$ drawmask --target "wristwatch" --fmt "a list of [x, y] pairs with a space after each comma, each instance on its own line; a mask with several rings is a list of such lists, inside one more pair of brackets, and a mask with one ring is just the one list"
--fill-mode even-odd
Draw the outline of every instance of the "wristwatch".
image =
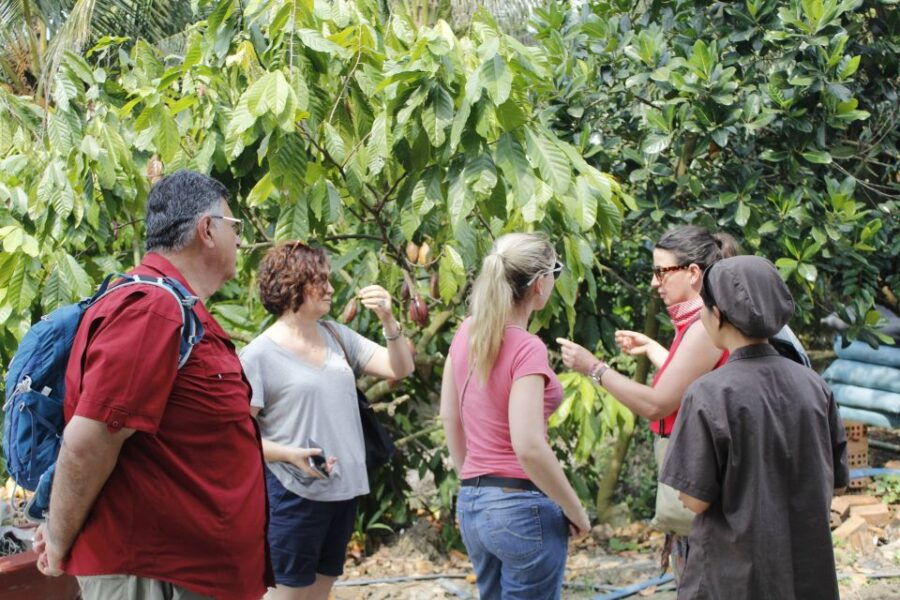
[[599, 361], [593, 368], [590, 373], [590, 377], [594, 380], [597, 385], [602, 385], [602, 377], [609, 368], [609, 366], [604, 361]]
[[386, 326], [382, 326], [382, 331], [386, 341], [389, 342], [393, 341], [399, 338], [403, 335], [402, 328], [398, 323], [398, 328], [396, 333], [392, 336], [388, 334]]

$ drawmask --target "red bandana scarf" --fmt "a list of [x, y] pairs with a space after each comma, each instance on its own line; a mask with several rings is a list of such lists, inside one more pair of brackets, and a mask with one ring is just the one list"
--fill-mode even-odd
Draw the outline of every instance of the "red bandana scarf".
[[678, 329], [685, 325], [690, 323], [695, 320], [698, 316], [703, 304], [702, 298], [698, 295], [692, 299], [666, 307], [674, 326]]

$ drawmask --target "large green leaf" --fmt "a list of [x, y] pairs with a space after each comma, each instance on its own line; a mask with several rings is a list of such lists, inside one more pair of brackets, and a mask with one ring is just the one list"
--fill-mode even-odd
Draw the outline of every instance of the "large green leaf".
[[451, 223], [456, 224], [460, 223], [471, 213], [475, 206], [476, 201], [475, 196], [471, 193], [467, 184], [466, 184], [465, 170], [461, 169], [450, 182], [448, 197], [448, 210]]
[[61, 276], [72, 291], [79, 297], [87, 297], [92, 293], [94, 285], [92, 280], [77, 259], [66, 252], [60, 252], [58, 255], [57, 265]]
[[580, 227], [582, 231], [592, 228], [596, 222], [598, 201], [598, 191], [590, 185], [586, 177], [582, 176], [578, 176], [575, 181], [575, 194], [568, 194], [564, 196], [564, 204], [568, 213]]
[[564, 153], [557, 145], [555, 141], [545, 134], [527, 126], [525, 131], [527, 146], [527, 156], [529, 160], [539, 171], [543, 179], [559, 194], [565, 194], [569, 189], [571, 182], [571, 166]]
[[817, 164], [829, 164], [833, 161], [831, 155], [826, 151], [812, 150], [814, 151], [801, 152], [803, 158], [812, 163]]
[[499, 106], [505, 102], [509, 97], [513, 78], [510, 70], [502, 56], [496, 52], [492, 57], [487, 59], [481, 67], [479, 80], [495, 104]]
[[73, 295], [71, 289], [61, 276], [59, 266], [55, 265], [48, 276], [45, 280], [41, 293], [41, 304], [45, 312], [49, 312], [63, 305], [70, 303]]
[[304, 45], [313, 50], [345, 58], [349, 55], [349, 51], [341, 46], [332, 42], [324, 37], [318, 32], [310, 29], [302, 28], [297, 30], [297, 35]]
[[158, 151], [163, 162], [171, 162], [180, 148], [180, 136], [176, 121], [164, 106], [158, 105], [155, 116], [158, 128], [154, 140]]
[[259, 180], [249, 193], [246, 200], [248, 206], [253, 207], [258, 206], [266, 202], [270, 197], [275, 188], [275, 182], [271, 172], [268, 172]]
[[450, 151], [454, 152], [458, 145], [463, 131], [468, 121], [471, 111], [471, 106], [468, 100], [464, 99], [460, 107], [457, 111], [453, 119], [450, 138]]
[[429, 96], [430, 100], [421, 114], [422, 123], [433, 146], [441, 146], [446, 139], [446, 129], [452, 122], [454, 114], [452, 98], [443, 86], [435, 85]]
[[306, 197], [302, 196], [295, 201], [288, 202], [282, 206], [275, 228], [275, 239], [279, 241], [290, 240], [296, 240], [307, 241], [309, 234], [309, 211]]
[[465, 270], [462, 258], [452, 245], [447, 244], [443, 249], [443, 253], [439, 262], [439, 291], [441, 299], [445, 302], [449, 303], [453, 298], [465, 282]]
[[239, 104], [244, 103], [248, 112], [254, 117], [258, 117], [264, 114], [269, 107], [269, 101], [268, 97], [271, 93], [274, 79], [274, 73], [267, 73], [254, 82], [242, 95]]
[[343, 163], [346, 158], [346, 152], [344, 142], [340, 134], [334, 126], [327, 122], [323, 124], [324, 146], [331, 156], [339, 163]]
[[284, 75], [281, 71], [277, 71], [266, 76], [268, 80], [265, 92], [266, 96], [266, 103], [271, 114], [276, 117], [282, 114], [288, 106], [288, 102], [292, 94], [291, 88]]
[[381, 113], [375, 119], [372, 125], [370, 137], [366, 147], [369, 155], [369, 162], [368, 167], [370, 176], [375, 176], [380, 173], [388, 157], [391, 145], [388, 132], [388, 121], [386, 113]]
[[466, 184], [474, 193], [485, 195], [490, 194], [497, 183], [497, 173], [490, 156], [486, 154], [482, 154], [469, 160], [466, 164], [465, 173]]
[[3, 302], [20, 311], [27, 309], [36, 295], [37, 290], [33, 276], [29, 268], [33, 259], [21, 254], [13, 256], [12, 266], [6, 266], [9, 269], [5, 287]]

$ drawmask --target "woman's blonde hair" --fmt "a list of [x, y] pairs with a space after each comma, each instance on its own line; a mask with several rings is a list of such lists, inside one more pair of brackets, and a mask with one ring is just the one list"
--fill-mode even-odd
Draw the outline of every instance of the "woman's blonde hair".
[[469, 333], [469, 364], [482, 383], [487, 380], [500, 349], [507, 321], [513, 308], [525, 299], [527, 290], [538, 276], [552, 271], [556, 258], [555, 250], [545, 235], [532, 233], [510, 233], [496, 240], [490, 253], [485, 257], [480, 271], [474, 283], [470, 301], [471, 323]]

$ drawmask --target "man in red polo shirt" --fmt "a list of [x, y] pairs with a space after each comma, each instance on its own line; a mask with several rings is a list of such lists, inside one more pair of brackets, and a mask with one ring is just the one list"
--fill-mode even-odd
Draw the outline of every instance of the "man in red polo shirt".
[[[250, 389], [228, 335], [199, 301], [194, 308], [204, 327], [204, 336], [182, 368], [177, 369], [182, 310], [169, 292], [153, 286], [132, 286], [107, 296], [88, 310], [76, 335], [66, 375], [65, 430], [52, 490], [48, 522], [38, 532], [39, 567], [45, 574], [69, 573], [78, 576], [84, 600], [115, 598], [196, 598], [259, 599], [272, 584], [266, 543], [267, 516], [260, 437], [249, 407]], [[227, 207], [227, 191], [219, 182], [199, 173], [181, 171], [159, 181], [149, 194], [146, 227], [148, 253], [133, 273], [173, 277], [204, 302], [234, 275], [240, 223]]]

